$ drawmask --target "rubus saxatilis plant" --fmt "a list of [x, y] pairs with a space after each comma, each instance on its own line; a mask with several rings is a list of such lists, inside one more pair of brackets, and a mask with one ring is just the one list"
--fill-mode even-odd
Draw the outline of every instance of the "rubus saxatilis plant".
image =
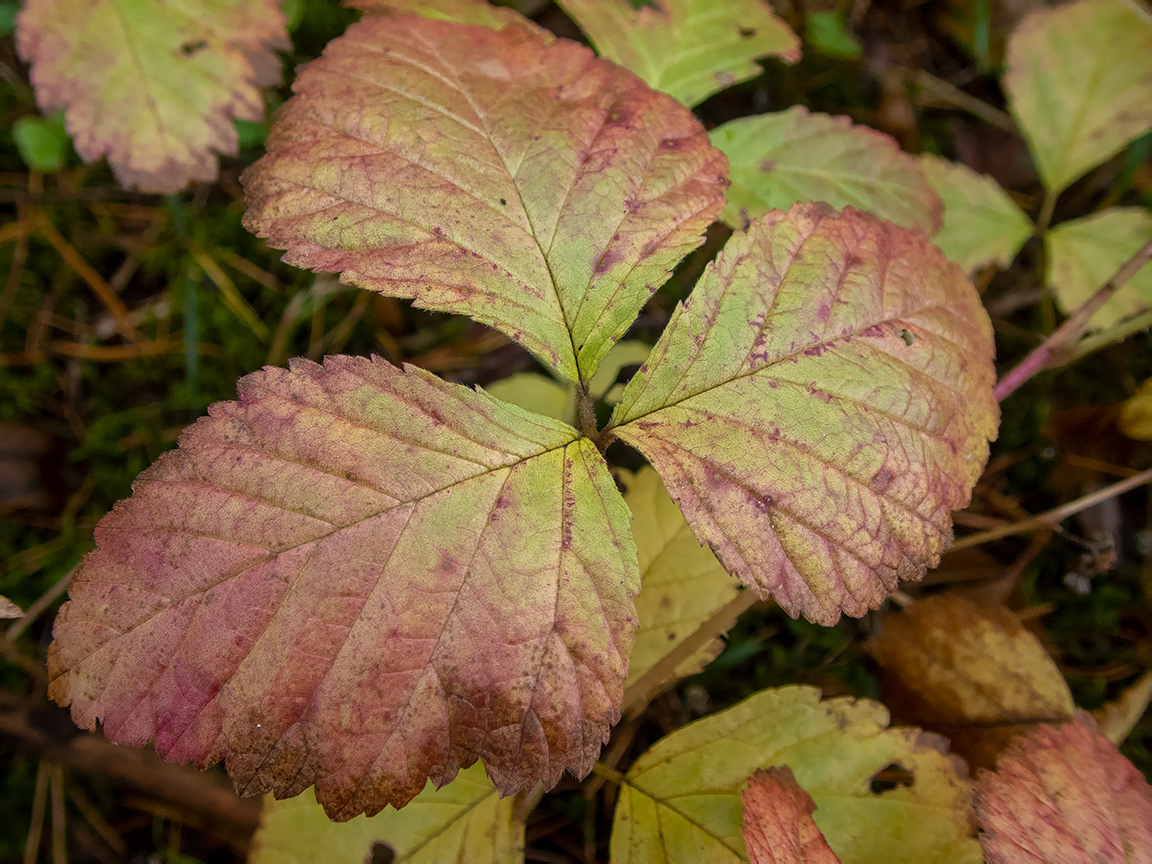
[[997, 427], [991, 326], [971, 282], [917, 231], [818, 203], [770, 211], [735, 233], [681, 306], [602, 429], [586, 383], [653, 293], [726, 205], [727, 161], [686, 107], [585, 48], [513, 18], [501, 30], [401, 14], [358, 22], [300, 73], [267, 141], [268, 154], [246, 172], [247, 225], [297, 265], [340, 274], [345, 282], [479, 320], [509, 335], [579, 391], [578, 429], [381, 358], [335, 357], [256, 372], [238, 382], [239, 401], [217, 404], [135, 482], [134, 493], [103, 519], [54, 628], [50, 692], [87, 729], [102, 721], [107, 737], [205, 766], [223, 759], [240, 792], [293, 796], [311, 786], [333, 820], [409, 802], [429, 781], [443, 784], [480, 758], [501, 794], [589, 772], [618, 713], [632, 646], [639, 577], [628, 512], [604, 456], [613, 440], [635, 447], [655, 467], [695, 533], [754, 592], [823, 625], [876, 608], [901, 579], [918, 579], [951, 542], [951, 511], [966, 505]]

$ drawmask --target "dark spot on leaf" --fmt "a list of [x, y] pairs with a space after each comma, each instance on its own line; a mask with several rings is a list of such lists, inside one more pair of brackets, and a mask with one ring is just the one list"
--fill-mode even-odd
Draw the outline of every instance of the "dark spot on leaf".
[[677, 634], [674, 632], [670, 632], [667, 637], [668, 641], [673, 641], [677, 638]]
[[378, 841], [373, 844], [370, 855], [366, 859], [365, 864], [394, 864], [396, 857], [396, 852], [391, 846], [383, 842]]
[[881, 494], [885, 493], [895, 476], [894, 472], [886, 468], [881, 468], [872, 478], [870, 482], [871, 488]]
[[186, 42], [180, 46], [181, 53], [186, 57], [191, 57], [203, 50], [208, 45], [204, 39]]
[[892, 763], [879, 771], [873, 776], [870, 785], [870, 789], [873, 794], [880, 794], [899, 787], [911, 788], [915, 783], [915, 776], [909, 771], [896, 763]]
[[735, 76], [729, 71], [722, 70], [714, 73], [713, 78], [721, 85], [727, 87], [735, 83]]
[[501, 206], [502, 205], [506, 205], [507, 203], [506, 199], [504, 198], [499, 198]]
[[750, 38], [756, 35], [756, 28], [750, 28], [740, 27], [739, 30], [740, 36], [743, 38]]
[[914, 343], [916, 339], [915, 335], [906, 329], [902, 329], [899, 334], [907, 346], [911, 347]]
[[774, 170], [776, 166], [777, 162], [774, 160], [766, 159], [760, 162], [760, 169], [765, 172], [770, 172]]

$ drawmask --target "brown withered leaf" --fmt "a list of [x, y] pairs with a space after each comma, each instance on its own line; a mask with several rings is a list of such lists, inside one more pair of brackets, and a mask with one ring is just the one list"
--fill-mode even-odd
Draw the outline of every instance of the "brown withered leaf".
[[917, 601], [902, 613], [886, 617], [882, 633], [869, 644], [870, 651], [886, 672], [885, 686], [892, 698], [886, 700], [900, 720], [944, 733], [952, 739], [954, 750], [978, 765], [990, 766], [995, 756], [1011, 738], [1034, 724], [1070, 720], [1075, 709], [1071, 694], [1057, 666], [1041, 644], [1012, 611], [1002, 606], [982, 606], [959, 594], [949, 593]]

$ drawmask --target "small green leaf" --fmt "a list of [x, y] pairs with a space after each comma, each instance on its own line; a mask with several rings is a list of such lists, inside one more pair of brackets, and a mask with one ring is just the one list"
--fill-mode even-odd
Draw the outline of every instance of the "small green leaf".
[[323, 366], [297, 360], [286, 370], [269, 367], [238, 382], [239, 402], [218, 403], [134, 483], [133, 496], [104, 517], [95, 530], [97, 547], [81, 564], [56, 623], [49, 661], [51, 695], [86, 729], [100, 721], [109, 740], [139, 746], [151, 740], [164, 758], [207, 766], [224, 758], [238, 789], [292, 797], [315, 783], [317, 798], [335, 820], [404, 805], [431, 781], [440, 786], [479, 758], [504, 794], [588, 773], [618, 714], [632, 645], [639, 576], [626, 506], [595, 446], [571, 428], [410, 367], [401, 370], [377, 358], [328, 357]]
[[[705, 621], [734, 598], [739, 590], [737, 581], [727, 573], [711, 551], [700, 544], [653, 469], [646, 466], [627, 482], [626, 502], [632, 513], [632, 524], [643, 586], [637, 600], [638, 629], [626, 687], [637, 680]], [[723, 643], [718, 639], [681, 664], [673, 678], [697, 673], [722, 650]]]
[[863, 52], [861, 44], [848, 29], [842, 15], [837, 10], [810, 12], [806, 15], [805, 41], [817, 51], [829, 56], [846, 59], [859, 59]]
[[286, 23], [286, 27], [289, 32], [293, 32], [298, 28], [304, 17], [307, 7], [307, 0], [281, 0], [281, 9], [284, 14]]
[[870, 128], [853, 125], [848, 118], [812, 113], [800, 105], [785, 111], [738, 119], [719, 126], [710, 133], [713, 144], [728, 156], [732, 182], [722, 220], [736, 228], [772, 209], [786, 209], [796, 202], [823, 201], [838, 209], [847, 206], [868, 210], [889, 221], [933, 233], [941, 226], [942, 204], [915, 158], [901, 151], [894, 139]]
[[16, 17], [20, 9], [20, 3], [10, 1], [0, 3], [0, 38], [10, 36], [14, 31]]
[[[692, 723], [660, 740], [634, 763], [622, 781], [611, 837], [611, 858], [614, 864], [706, 864], [747, 861], [742, 831], [742, 791], [749, 775], [758, 769], [786, 765], [816, 804], [815, 822], [844, 864], [979, 864], [980, 848], [970, 836], [969, 813], [973, 801], [969, 784], [944, 751], [943, 740], [912, 728], [887, 729], [888, 713], [879, 703], [845, 698], [821, 702], [818, 689], [796, 686], [762, 691], [727, 710]], [[871, 791], [871, 779], [894, 762], [913, 776], [913, 783], [878, 794]]]
[[48, 118], [29, 116], [21, 117], [13, 124], [12, 135], [22, 159], [33, 170], [48, 173], [59, 170], [65, 164], [70, 148], [70, 138], [64, 126], [62, 114], [58, 113]]
[[238, 142], [241, 147], [253, 147], [263, 145], [268, 133], [268, 125], [264, 122], [237, 119], [233, 121], [237, 132]]
[[471, 864], [507, 864], [524, 860], [526, 805], [516, 797], [502, 798], [484, 772], [482, 763], [475, 764], [438, 791], [430, 782], [424, 791], [400, 810], [389, 808], [373, 817], [360, 816], [346, 823], [333, 823], [310, 791], [287, 800], [266, 799], [248, 864], [359, 864], [375, 860], [372, 855], [375, 843], [387, 844], [396, 857], [387, 859], [395, 864], [439, 864], [456, 861]]
[[762, 70], [755, 59], [774, 55], [791, 64], [800, 58], [799, 39], [763, 0], [657, 0], [636, 10], [627, 0], [559, 0], [559, 5], [574, 19], [601, 55], [633, 71], [653, 88], [671, 94], [688, 106], [695, 106], [716, 92], [759, 75]]
[[951, 511], [966, 507], [997, 428], [991, 325], [973, 285], [919, 232], [911, 232], [852, 209], [836, 215], [825, 205], [795, 205], [788, 214], [773, 211], [732, 237], [683, 305], [678, 307], [642, 370], [629, 383], [613, 417], [614, 435], [641, 451], [658, 472], [698, 537], [712, 548], [728, 569], [762, 597], [773, 596], [784, 610], [822, 624], [835, 624], [843, 611], [858, 616], [879, 605], [902, 579], [919, 579], [951, 542]]
[[294, 96], [280, 110], [268, 141], [268, 154], [243, 174], [249, 208], [244, 224], [276, 248], [286, 249], [285, 262], [340, 274], [346, 283], [414, 300], [422, 308], [465, 314], [503, 331], [537, 355], [558, 377], [585, 382], [679, 260], [702, 242], [703, 231], [723, 206], [727, 167], [697, 119], [681, 105], [577, 44], [513, 24], [500, 30], [409, 15], [364, 18], [335, 41], [295, 79]]
[[[1101, 286], [1145, 243], [1152, 239], [1152, 213], [1141, 207], [1108, 208], [1094, 215], [1062, 223], [1047, 233], [1045, 240], [1049, 259], [1048, 286], [1053, 292], [1062, 311], [1069, 314], [1079, 307]], [[1129, 316], [1152, 308], [1152, 267], [1147, 265], [1097, 311], [1090, 323], [1091, 329], [1105, 329]]]
[[1067, 5], [1033, 10], [1010, 37], [1007, 50], [1007, 70], [1004, 80], [1009, 106], [1030, 145], [1041, 176], [1050, 193], [1057, 194], [1080, 176], [1120, 151], [1129, 142], [1152, 128], [1152, 17], [1130, 0], [1082, 0]]
[[989, 263], [994, 263], [1001, 268], [1007, 267], [1033, 231], [1032, 222], [992, 177], [978, 173], [964, 165], [925, 153], [919, 158], [929, 181], [944, 203], [944, 225], [932, 240], [949, 258], [969, 273]]

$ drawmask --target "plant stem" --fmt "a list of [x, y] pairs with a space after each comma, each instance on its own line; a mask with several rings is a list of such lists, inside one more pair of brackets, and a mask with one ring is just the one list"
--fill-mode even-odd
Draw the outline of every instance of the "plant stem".
[[965, 536], [956, 541], [948, 551], [954, 551], [969, 548], [1006, 537], [1055, 525], [1067, 518], [1104, 501], [1152, 481], [1152, 468], [1049, 511], [1013, 524]]
[[648, 698], [663, 685], [674, 679], [675, 669], [715, 638], [723, 634], [732, 627], [738, 617], [758, 602], [758, 598], [753, 591], [745, 589], [726, 605], [717, 611], [625, 690], [622, 701], [622, 713], [626, 713], [637, 703]]
[[1084, 333], [1093, 315], [1152, 258], [1152, 239], [1135, 253], [1060, 326], [1038, 347], [998, 382], [994, 390], [997, 401], [1002, 401], [1041, 370], [1065, 361], [1067, 353]]
[[622, 785], [624, 778], [624, 774], [598, 762], [593, 765], [593, 773], [605, 779], [618, 785]]

